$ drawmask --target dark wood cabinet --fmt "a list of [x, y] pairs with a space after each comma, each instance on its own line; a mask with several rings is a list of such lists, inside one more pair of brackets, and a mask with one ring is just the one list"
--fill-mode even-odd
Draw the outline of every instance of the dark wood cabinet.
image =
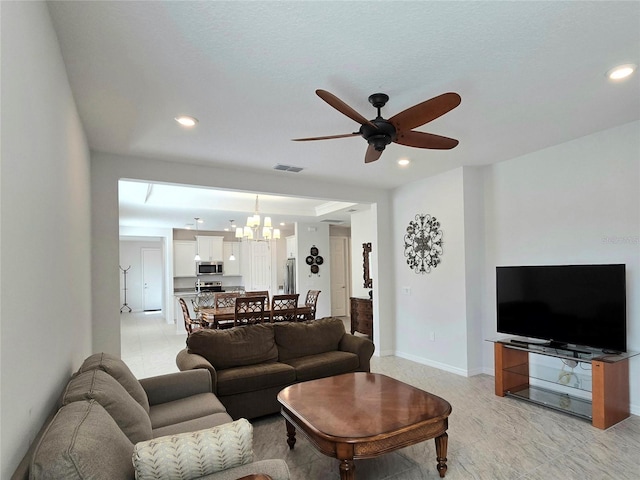
[[370, 298], [350, 297], [351, 305], [351, 333], [359, 332], [368, 336], [373, 341], [373, 326], [372, 301]]

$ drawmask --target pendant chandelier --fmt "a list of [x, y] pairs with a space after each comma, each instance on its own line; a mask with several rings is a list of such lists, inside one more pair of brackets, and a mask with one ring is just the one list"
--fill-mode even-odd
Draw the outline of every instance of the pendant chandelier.
[[280, 239], [280, 230], [272, 228], [271, 217], [266, 216], [261, 226], [261, 218], [259, 212], [259, 202], [258, 195], [256, 195], [254, 214], [248, 217], [244, 228], [237, 227], [235, 236], [238, 238], [242, 238], [250, 240], [263, 240]]

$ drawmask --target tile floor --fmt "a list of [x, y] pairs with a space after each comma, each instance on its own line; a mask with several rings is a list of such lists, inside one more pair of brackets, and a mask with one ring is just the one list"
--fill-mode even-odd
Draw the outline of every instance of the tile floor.
[[[562, 480], [636, 480], [640, 478], [640, 417], [634, 416], [604, 431], [594, 428], [586, 421], [512, 399], [495, 397], [492, 376], [482, 375], [466, 378], [396, 357], [372, 357], [372, 371], [383, 373], [447, 399], [454, 406], [449, 421], [448, 470], [445, 478], [452, 480], [499, 480], [506, 479], [539, 480], [555, 479]], [[176, 371], [175, 354], [184, 346], [186, 338], [183, 326], [166, 324], [161, 314], [122, 314], [122, 357], [138, 378]], [[254, 449], [256, 458], [283, 458], [288, 463], [293, 480], [339, 480], [338, 461], [320, 454], [300, 433], [294, 450], [288, 449], [283, 419], [277, 414], [252, 421], [254, 428]], [[374, 459], [356, 461], [357, 480], [417, 480], [437, 478], [434, 441], [430, 440]]]

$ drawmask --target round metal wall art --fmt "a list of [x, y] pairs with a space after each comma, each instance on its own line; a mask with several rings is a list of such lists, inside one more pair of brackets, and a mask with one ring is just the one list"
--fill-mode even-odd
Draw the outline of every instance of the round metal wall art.
[[314, 244], [310, 249], [310, 255], [306, 257], [306, 263], [310, 266], [310, 270], [312, 274], [319, 275], [319, 265], [323, 264], [324, 261], [322, 256], [319, 255], [319, 250]]
[[442, 244], [442, 239], [443, 233], [440, 229], [440, 224], [435, 217], [427, 214], [416, 214], [415, 219], [409, 222], [404, 239], [404, 254], [407, 259], [408, 266], [417, 274], [422, 274], [429, 273], [441, 263], [441, 257], [443, 253]]

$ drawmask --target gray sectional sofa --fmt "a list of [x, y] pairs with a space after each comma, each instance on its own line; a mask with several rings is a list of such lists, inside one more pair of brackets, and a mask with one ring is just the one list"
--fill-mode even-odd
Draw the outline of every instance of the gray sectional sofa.
[[17, 480], [30, 479], [92, 479], [96, 480], [139, 479], [180, 479], [233, 480], [251, 474], [266, 473], [276, 480], [289, 480], [288, 468], [283, 460], [253, 461], [252, 426], [245, 418], [234, 422], [214, 393], [210, 373], [205, 370], [196, 370], [137, 380], [123, 361], [111, 355], [100, 353], [88, 357], [63, 390], [56, 413], [46, 423], [11, 479]]
[[288, 322], [251, 325], [224, 330], [205, 329], [194, 332], [187, 338], [187, 347], [178, 353], [176, 362], [180, 370], [206, 369], [212, 376], [212, 390], [233, 418], [253, 418], [281, 411], [276, 396], [281, 389], [294, 383], [356, 371], [370, 372], [370, 359], [374, 352], [374, 345], [369, 339], [346, 333], [342, 320], [333, 316], [321, 319], [298, 322]]

